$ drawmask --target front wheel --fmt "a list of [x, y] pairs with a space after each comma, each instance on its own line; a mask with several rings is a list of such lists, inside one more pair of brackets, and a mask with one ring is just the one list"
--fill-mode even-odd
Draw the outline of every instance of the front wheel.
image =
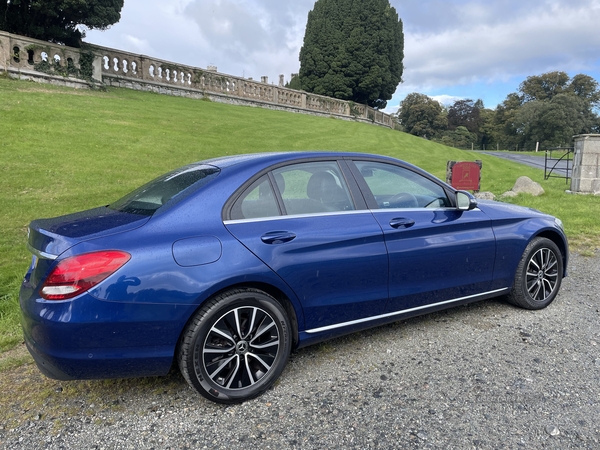
[[563, 272], [563, 260], [561, 252], [555, 243], [547, 238], [537, 237], [528, 244], [518, 265], [512, 290], [508, 296], [508, 302], [527, 309], [541, 309], [549, 305], [557, 295], [561, 284]]
[[291, 350], [291, 341], [289, 321], [285, 310], [274, 298], [263, 292], [255, 289], [243, 289], [224, 293], [207, 302], [199, 311], [183, 333], [178, 353], [178, 361], [181, 372], [190, 385], [206, 398], [219, 403], [237, 403], [258, 396], [272, 386], [285, 367]]

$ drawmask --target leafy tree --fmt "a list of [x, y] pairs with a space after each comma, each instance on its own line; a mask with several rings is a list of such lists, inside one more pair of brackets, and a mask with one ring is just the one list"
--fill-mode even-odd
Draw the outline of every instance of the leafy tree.
[[496, 131], [498, 138], [506, 148], [524, 147], [533, 148], [537, 142], [546, 147], [568, 144], [572, 139], [573, 135], [598, 131], [599, 121], [595, 111], [600, 103], [600, 91], [598, 82], [587, 75], [579, 74], [570, 79], [565, 72], [552, 72], [528, 77], [519, 87], [519, 93], [511, 93], [504, 102], [497, 107], [495, 114]]
[[291, 79], [285, 86], [286, 87], [291, 88], [289, 89], [301, 90], [302, 88], [299, 76], [297, 74], [293, 74], [292, 78]]
[[582, 74], [579, 74], [574, 76], [569, 85], [568, 91], [573, 93], [579, 97], [588, 101], [593, 107], [597, 107], [600, 103], [600, 90], [598, 82], [590, 76]]
[[523, 104], [523, 97], [516, 93], [510, 93], [504, 101], [496, 107], [494, 118], [494, 126], [497, 138], [497, 142], [504, 148], [512, 148], [518, 145], [518, 141], [515, 117], [519, 110]]
[[452, 131], [456, 129], [457, 127], [462, 126], [466, 128], [471, 132], [476, 132], [480, 125], [480, 111], [483, 107], [483, 103], [480, 99], [476, 102], [470, 99], [456, 100], [448, 111], [448, 129]]
[[554, 96], [563, 92], [567, 88], [570, 77], [565, 72], [555, 71], [535, 76], [531, 76], [521, 83], [519, 90], [524, 97], [524, 101], [528, 101], [541, 100], [539, 101], [551, 100]]
[[403, 51], [404, 41], [402, 23], [396, 11], [387, 0], [317, 0], [313, 10], [309, 11], [303, 46], [300, 52], [300, 78], [303, 89], [310, 92], [365, 104], [378, 108], [384, 108], [401, 81], [403, 70]]
[[447, 128], [447, 119], [441, 104], [426, 95], [417, 93], [411, 93], [401, 102], [397, 117], [404, 131], [413, 135], [430, 138], [443, 131]]
[[480, 124], [478, 129], [476, 132], [478, 136], [478, 146], [483, 150], [489, 149], [489, 147], [497, 141], [497, 136], [496, 129], [494, 121], [495, 117], [495, 111], [490, 109], [484, 108], [480, 108]]
[[103, 30], [120, 20], [120, 12], [123, 6], [124, 0], [8, 0], [4, 1], [0, 0], [0, 30], [33, 38], [79, 47], [85, 34], [76, 27], [80, 25], [84, 25], [91, 29]]
[[458, 126], [455, 130], [449, 130], [443, 133], [439, 141], [443, 144], [452, 147], [464, 149], [470, 149], [474, 144], [477, 138], [476, 134], [470, 132], [466, 127], [462, 126]]
[[535, 101], [527, 102], [518, 112], [515, 117], [515, 123], [521, 144], [532, 146], [538, 141], [544, 146], [560, 146], [570, 143], [574, 135], [593, 132], [598, 120], [589, 109], [586, 100], [577, 96], [565, 93], [555, 95], [550, 101]]

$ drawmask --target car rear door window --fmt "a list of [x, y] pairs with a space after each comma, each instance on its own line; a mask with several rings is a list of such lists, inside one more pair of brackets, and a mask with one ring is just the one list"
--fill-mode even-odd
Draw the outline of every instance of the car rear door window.
[[241, 195], [234, 203], [231, 212], [231, 219], [233, 220], [280, 216], [280, 211], [269, 177], [265, 175], [256, 181], [248, 188]]
[[296, 164], [276, 169], [273, 174], [277, 183], [286, 212], [289, 215], [322, 213], [354, 210], [355, 206], [350, 195], [348, 187], [337, 162], [322, 161]]

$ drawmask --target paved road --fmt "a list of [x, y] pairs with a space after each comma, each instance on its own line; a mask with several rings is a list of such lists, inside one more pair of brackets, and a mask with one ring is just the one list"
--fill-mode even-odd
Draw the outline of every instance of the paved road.
[[[520, 153], [503, 152], [485, 151], [480, 152], [483, 153], [488, 154], [513, 161], [544, 170], [545, 168], [545, 159], [542, 153], [529, 155]], [[564, 160], [560, 161], [549, 161], [548, 172], [553, 167], [552, 175], [565, 176], [567, 172], [567, 161]], [[560, 151], [554, 151], [551, 156], [553, 159], [558, 159], [565, 153]], [[571, 175], [572, 167], [572, 162], [568, 165], [569, 175]]]

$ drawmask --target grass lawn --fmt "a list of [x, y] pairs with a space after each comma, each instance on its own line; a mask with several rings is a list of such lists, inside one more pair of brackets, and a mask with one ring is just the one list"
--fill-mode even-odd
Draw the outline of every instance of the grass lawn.
[[600, 208], [600, 197], [565, 195], [565, 181], [558, 179], [543, 180], [543, 171], [487, 155], [450, 148], [386, 128], [341, 120], [165, 96], [122, 89], [103, 91], [83, 91], [11, 80], [0, 76], [0, 326], [0, 352], [10, 349], [22, 340], [18, 322], [17, 289], [32, 257], [26, 249], [26, 227], [32, 219], [55, 216], [107, 204], [159, 174], [188, 163], [220, 155], [285, 150], [341, 150], [385, 154], [411, 162], [444, 179], [447, 160], [483, 160], [482, 189], [498, 195], [511, 189], [518, 176], [525, 175], [542, 184], [547, 194], [536, 198], [523, 195], [509, 201], [533, 207], [560, 217], [574, 248], [594, 249], [600, 246], [600, 224], [597, 219]]

